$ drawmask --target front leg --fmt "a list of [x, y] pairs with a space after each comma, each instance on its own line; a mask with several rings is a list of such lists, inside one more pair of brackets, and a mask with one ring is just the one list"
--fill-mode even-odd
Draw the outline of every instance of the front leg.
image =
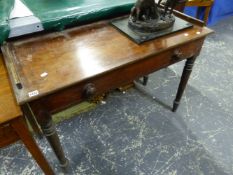
[[39, 124], [40, 125], [44, 135], [45, 135], [49, 143], [58, 159], [62, 168], [67, 168], [68, 166], [68, 159], [65, 157], [63, 149], [61, 145], [60, 140], [57, 133], [54, 123], [53, 123], [51, 115], [44, 104], [46, 104], [47, 103], [43, 101], [39, 101], [31, 105], [32, 108], [36, 118]]
[[176, 97], [173, 104], [173, 108], [172, 110], [174, 113], [177, 109], [180, 103], [180, 101], [182, 97], [184, 91], [189, 79], [190, 75], [192, 71], [193, 66], [196, 59], [196, 56], [194, 56], [188, 59], [187, 60], [185, 65], [183, 71], [181, 79], [177, 93]]

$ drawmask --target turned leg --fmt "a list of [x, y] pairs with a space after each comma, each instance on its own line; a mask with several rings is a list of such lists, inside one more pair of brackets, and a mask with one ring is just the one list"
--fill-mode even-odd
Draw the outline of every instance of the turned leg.
[[149, 77], [148, 75], [144, 76], [143, 77], [143, 81], [142, 83], [145, 87], [147, 85]]
[[28, 104], [25, 104], [21, 106], [21, 108], [23, 112], [24, 116], [26, 116], [27, 119], [35, 134], [41, 139], [43, 136], [43, 134], [35, 118], [35, 117], [32, 112]]
[[35, 111], [33, 110], [37, 119], [37, 120], [40, 125], [43, 132], [51, 146], [60, 163], [60, 166], [63, 168], [67, 168], [68, 166], [68, 159], [65, 157], [63, 149], [61, 145], [60, 140], [57, 133], [54, 123], [53, 123], [51, 115], [47, 110], [42, 104], [37, 104], [31, 109], [35, 109]]
[[174, 113], [177, 109], [180, 103], [180, 101], [182, 97], [184, 91], [190, 76], [196, 57], [192, 57], [188, 59], [187, 59], [186, 63], [184, 67], [181, 79], [177, 93], [176, 97], [173, 104], [173, 108], [172, 110]]
[[46, 175], [53, 175], [54, 173], [52, 169], [47, 161], [41, 151], [38, 147], [36, 143], [32, 137], [28, 129], [24, 120], [23, 121], [23, 117], [18, 117], [10, 122], [10, 124], [12, 127], [16, 132], [19, 137], [27, 148], [28, 150], [32, 155], [32, 156], [36, 161]]
[[63, 150], [62, 146], [61, 145], [60, 140], [57, 133], [54, 123], [53, 123], [51, 115], [47, 112], [45, 111], [41, 111], [40, 116], [37, 116], [41, 118], [42, 118], [41, 115], [43, 115], [45, 119], [46, 120], [41, 121], [40, 124], [43, 132], [51, 146], [55, 153], [57, 157], [60, 162], [60, 166], [65, 168], [66, 167], [68, 166], [68, 161], [65, 156]]

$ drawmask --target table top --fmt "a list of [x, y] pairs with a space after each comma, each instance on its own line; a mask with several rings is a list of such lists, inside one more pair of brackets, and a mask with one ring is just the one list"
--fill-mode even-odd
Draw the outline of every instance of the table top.
[[170, 49], [194, 40], [202, 38], [212, 32], [210, 29], [196, 25], [192, 28], [162, 37], [161, 38], [138, 45], [129, 39], [109, 24], [109, 21], [103, 21], [88, 25], [74, 28], [59, 32], [42, 35], [36, 35], [20, 39], [10, 42], [3, 46], [4, 56], [8, 66], [10, 59], [14, 60], [16, 69], [23, 88], [19, 89], [15, 86], [12, 80], [14, 90], [18, 103], [22, 104], [39, 98], [83, 81], [116, 69], [120, 67], [155, 55], [166, 50]]
[[3, 60], [1, 52], [0, 53], [0, 92], [0, 124], [8, 121], [15, 118], [20, 116], [22, 114], [18, 105], [17, 104], [11, 88], [10, 83], [8, 78], [6, 69], [3, 63]]

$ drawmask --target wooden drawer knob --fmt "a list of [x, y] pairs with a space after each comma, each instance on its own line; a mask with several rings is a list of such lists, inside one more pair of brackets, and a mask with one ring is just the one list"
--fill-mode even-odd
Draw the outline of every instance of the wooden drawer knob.
[[174, 61], [178, 61], [185, 58], [182, 57], [184, 57], [183, 53], [178, 49], [177, 48], [174, 52], [174, 53], [172, 57], [173, 62]]
[[83, 93], [84, 97], [89, 99], [90, 98], [94, 95], [95, 95], [96, 91], [96, 87], [93, 85], [95, 84], [89, 83], [85, 85], [83, 91]]

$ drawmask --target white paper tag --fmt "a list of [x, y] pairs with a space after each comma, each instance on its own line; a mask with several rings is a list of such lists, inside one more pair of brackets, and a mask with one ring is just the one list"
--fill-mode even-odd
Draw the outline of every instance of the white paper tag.
[[47, 76], [49, 74], [47, 72], [43, 72], [40, 76], [43, 78]]
[[33, 97], [38, 95], [39, 93], [39, 91], [37, 90], [33, 91], [28, 93], [29, 97]]

